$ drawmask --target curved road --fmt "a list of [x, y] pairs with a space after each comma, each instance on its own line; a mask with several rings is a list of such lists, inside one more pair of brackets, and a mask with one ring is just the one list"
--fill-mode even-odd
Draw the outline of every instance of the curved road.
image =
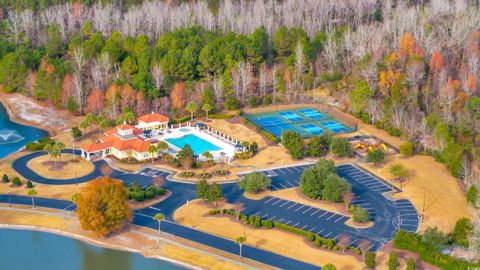
[[[393, 238], [395, 233], [399, 228], [411, 231], [416, 231], [418, 227], [418, 215], [412, 204], [407, 200], [394, 201], [384, 194], [388, 192], [400, 192], [388, 183], [366, 171], [351, 164], [337, 166], [337, 173], [349, 182], [355, 195], [354, 205], [360, 205], [369, 211], [371, 219], [374, 223], [372, 227], [363, 229], [353, 228], [344, 224], [348, 217], [320, 209], [273, 197], [267, 197], [260, 200], [252, 200], [245, 198], [235, 183], [220, 184], [226, 200], [230, 203], [241, 204], [243, 213], [281, 222], [316, 233], [323, 237], [337, 238], [341, 235], [349, 235], [351, 245], [357, 245], [360, 240], [369, 240], [372, 250], [376, 250]], [[176, 181], [171, 179], [171, 172], [147, 167], [135, 173], [128, 173], [117, 170], [112, 170], [111, 177], [119, 179], [129, 185], [134, 182], [142, 186], [151, 185], [153, 177], [160, 176], [167, 180], [162, 187], [171, 191], [172, 195], [163, 201], [154, 205], [134, 212], [134, 218], [133, 223], [139, 225], [156, 229], [156, 223], [151, 218], [157, 213], [161, 212], [166, 216], [169, 225], [164, 226], [166, 231], [175, 235], [233, 253], [238, 253], [238, 247], [232, 241], [205, 233], [174, 223], [172, 217], [175, 210], [196, 197], [194, 184]], [[36, 152], [15, 160], [12, 165], [15, 170], [25, 178], [35, 182], [54, 185], [73, 184], [84, 182], [102, 175], [100, 169], [106, 162], [102, 160], [94, 161], [95, 170], [88, 175], [74, 179], [59, 180], [46, 178], [38, 175], [27, 167], [28, 161], [46, 153]], [[296, 269], [312, 269], [317, 267], [294, 260], [252, 247], [246, 247], [244, 256], [281, 268]], [[280, 189], [298, 186], [301, 173], [309, 165], [302, 165], [266, 170], [262, 171], [272, 179], [272, 190]], [[48, 199], [43, 199], [47, 205], [58, 204], [59, 209], [65, 208], [65, 202], [54, 203]], [[5, 202], [5, 197], [0, 196], [0, 201]], [[31, 198], [25, 197], [29, 200], [23, 199], [26, 204]], [[72, 150], [64, 150], [64, 152], [72, 153]]]

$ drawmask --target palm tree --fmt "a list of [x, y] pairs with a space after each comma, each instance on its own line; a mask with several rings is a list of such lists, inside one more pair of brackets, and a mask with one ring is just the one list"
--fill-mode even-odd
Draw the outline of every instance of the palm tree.
[[150, 153], [152, 161], [153, 164], [154, 161], [154, 153], [157, 152], [158, 152], [157, 146], [152, 144], [148, 147], [148, 152]]
[[161, 231], [161, 223], [165, 218], [165, 216], [163, 214], [159, 213], [157, 213], [153, 218], [154, 220], [158, 222], [158, 230]]
[[189, 120], [193, 120], [194, 114], [194, 113], [197, 109], [197, 103], [195, 101], [191, 101], [187, 104], [186, 109], [186, 110], [190, 112], [191, 114], [191, 119]]
[[123, 116], [123, 120], [130, 124], [131, 123], [135, 120], [135, 116], [134, 113], [129, 111], [130, 112], [125, 112]]
[[239, 246], [240, 250], [239, 248], [239, 256], [242, 257], [242, 246], [245, 241], [246, 243], [246, 237], [240, 236], [242, 237], [237, 237], [235, 240], [235, 241]]
[[90, 126], [94, 123], [95, 123], [95, 117], [92, 113], [88, 113], [85, 117], [83, 121], [85, 121], [89, 127]]
[[166, 151], [167, 150], [169, 146], [168, 145], [165, 141], [159, 141], [157, 144], [157, 149], [161, 151], [162, 153]]
[[86, 131], [86, 130], [89, 126], [90, 124], [85, 120], [84, 120], [80, 122], [79, 127], [85, 131]]
[[66, 147], [64, 143], [59, 141], [60, 142], [56, 142], [53, 147], [57, 149], [58, 151], [58, 155], [60, 158], [60, 162], [61, 160], [61, 151]]
[[213, 108], [209, 103], [205, 103], [202, 107], [202, 110], [205, 111], [206, 115], [206, 119], [208, 120], [208, 116], [209, 110], [210, 112]]
[[51, 156], [54, 160], [54, 164], [56, 167], [57, 161], [57, 159], [56, 158], [60, 156], [60, 150], [56, 147], [54, 146], [52, 147]]
[[214, 157], [213, 156], [210, 152], [206, 151], [208, 152], [205, 152], [201, 155], [204, 157], [209, 161], [210, 160]]
[[36, 190], [32, 188], [33, 189], [29, 189], [28, 192], [28, 196], [30, 196], [32, 200], [32, 208], [35, 208], [34, 201], [34, 195], [38, 194], [37, 193], [37, 191]]
[[99, 127], [101, 131], [105, 131], [108, 128], [109, 124], [107, 120], [101, 120], [99, 123]]
[[47, 153], [49, 156], [49, 160], [51, 159], [51, 155], [53, 148], [52, 144], [48, 143], [50, 144], [46, 144], [43, 149], [43, 151]]

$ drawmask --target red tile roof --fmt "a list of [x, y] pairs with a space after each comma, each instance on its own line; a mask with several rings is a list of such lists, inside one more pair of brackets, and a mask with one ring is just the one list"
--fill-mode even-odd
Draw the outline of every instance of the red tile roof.
[[166, 116], [157, 113], [153, 113], [152, 111], [152, 113], [144, 115], [139, 117], [138, 120], [139, 121], [146, 123], [159, 122], [168, 122], [169, 120], [170, 119]]

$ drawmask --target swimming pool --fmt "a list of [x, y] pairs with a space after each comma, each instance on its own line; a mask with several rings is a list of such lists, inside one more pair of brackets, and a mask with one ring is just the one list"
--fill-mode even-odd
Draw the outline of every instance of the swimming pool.
[[187, 143], [191, 147], [195, 155], [201, 155], [202, 153], [214, 151], [218, 151], [222, 150], [222, 148], [199, 137], [193, 134], [189, 134], [187, 135], [175, 138], [171, 138], [165, 139], [167, 142], [171, 144], [180, 149], [182, 149]]

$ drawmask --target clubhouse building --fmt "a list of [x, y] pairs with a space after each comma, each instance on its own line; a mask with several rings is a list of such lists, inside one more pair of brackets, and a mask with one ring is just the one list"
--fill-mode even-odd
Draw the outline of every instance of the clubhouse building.
[[[129, 125], [125, 123], [109, 130], [105, 132], [103, 137], [99, 138], [97, 143], [81, 146], [82, 156], [88, 160], [90, 160], [92, 154], [95, 154], [104, 157], [108, 155], [112, 155], [119, 159], [122, 159], [132, 157], [140, 161], [150, 158], [152, 154], [148, 152], [150, 145], [156, 145], [159, 141], [150, 137], [150, 133], [155, 130], [169, 129], [168, 128], [169, 117], [153, 112], [149, 114], [144, 115], [138, 118], [138, 124], [135, 126]], [[158, 151], [157, 153], [153, 153], [154, 157], [158, 157]]]

